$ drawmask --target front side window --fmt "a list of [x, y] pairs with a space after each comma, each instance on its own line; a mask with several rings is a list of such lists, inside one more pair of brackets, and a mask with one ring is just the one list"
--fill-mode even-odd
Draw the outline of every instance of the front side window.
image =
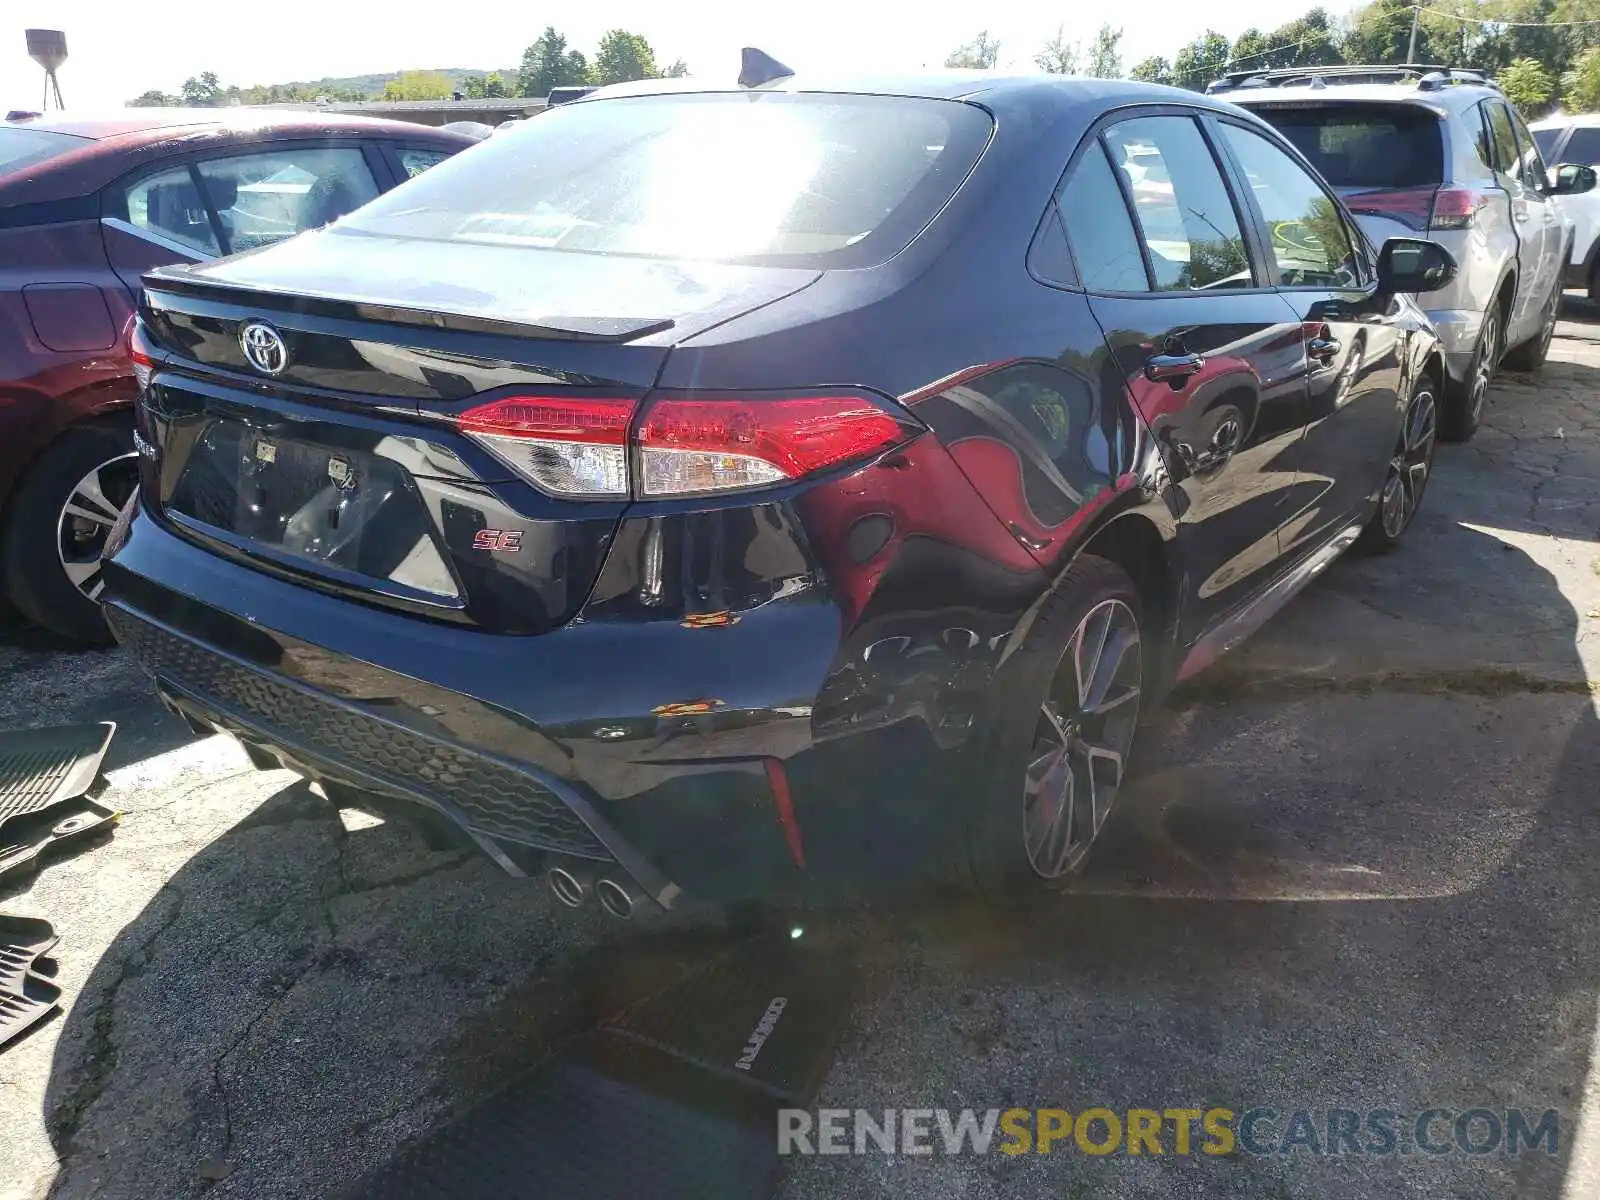
[[1564, 162], [1588, 165], [1600, 164], [1600, 127], [1581, 127], [1574, 130], [1562, 156]]
[[132, 226], [204, 254], [216, 256], [220, 251], [206, 206], [189, 167], [185, 165], [145, 177], [126, 188], [124, 195], [127, 219]]
[[1521, 116], [1512, 109], [1511, 114], [1518, 145], [1519, 176], [1527, 187], [1537, 192], [1546, 192], [1549, 187], [1548, 178], [1540, 151]]
[[954, 193], [976, 163], [994, 129], [992, 119], [978, 107], [957, 101], [854, 94], [750, 92], [634, 96], [558, 106], [438, 165], [340, 225], [339, 232], [657, 258], [825, 268], [876, 265], [906, 247]]
[[1195, 120], [1186, 117], [1160, 116], [1134, 119], [1109, 126], [1102, 136], [1111, 161], [1127, 180], [1137, 220], [1149, 252], [1157, 290], [1172, 291], [1254, 286], [1239, 222], [1219, 168]]
[[1224, 137], [1244, 172], [1267, 229], [1272, 257], [1272, 281], [1279, 286], [1354, 287], [1359, 281], [1350, 236], [1335, 201], [1298, 163], [1258, 133], [1229, 123], [1222, 124]]
[[361, 150], [352, 148], [307, 147], [218, 159], [199, 164], [198, 172], [215, 207], [229, 254], [281, 241], [307, 229], [323, 226], [375, 198], [379, 192]]
[[1138, 240], [1124, 199], [1102, 145], [1098, 141], [1084, 153], [1059, 191], [1058, 206], [1083, 286], [1090, 291], [1142, 292], [1150, 289]]
[[[1562, 131], [1558, 128], [1546, 128], [1533, 131], [1531, 135], [1540, 152], [1542, 158], [1547, 161], [1552, 161], [1555, 148], [1559, 141]], [[1600, 139], [1597, 139], [1596, 149], [1600, 149]]]

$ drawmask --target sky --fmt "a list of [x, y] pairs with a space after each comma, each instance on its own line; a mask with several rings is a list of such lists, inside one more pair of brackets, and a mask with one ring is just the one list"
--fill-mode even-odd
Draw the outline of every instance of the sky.
[[[210, 69], [227, 85], [283, 82], [416, 68], [512, 66], [545, 25], [553, 22], [573, 47], [590, 54], [604, 31], [620, 27], [644, 34], [663, 66], [682, 57], [695, 75], [737, 74], [740, 46], [754, 44], [799, 71], [818, 67], [936, 68], [953, 48], [973, 36], [983, 24], [1001, 41], [1000, 66], [1031, 71], [1034, 52], [1064, 24], [1068, 38], [1088, 39], [1103, 19], [1122, 25], [1125, 66], [1154, 53], [1168, 56], [1209, 26], [1231, 37], [1254, 25], [1268, 30], [1298, 15], [1313, 0], [1284, 6], [1280, 0], [1129, 0], [1121, 4], [1054, 6], [1031, 0], [989, 0], [981, 5], [928, 0], [919, 5], [865, 0], [804, 0], [796, 4], [615, 0], [541, 8], [513, 0], [470, 0], [469, 4], [352, 4], [338, 0], [273, 0], [269, 5], [137, 4], [122, 0], [6, 0], [0, 22], [0, 108], [38, 108], [43, 94], [43, 72], [27, 57], [23, 30], [31, 26], [64, 29], [70, 56], [59, 77], [69, 110], [114, 107], [152, 87], [175, 93], [184, 79]], [[446, 15], [453, 9], [470, 15], [458, 20]]]

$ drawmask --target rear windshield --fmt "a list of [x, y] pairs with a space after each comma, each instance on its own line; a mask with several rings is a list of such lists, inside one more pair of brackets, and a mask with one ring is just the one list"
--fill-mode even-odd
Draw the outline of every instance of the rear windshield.
[[1443, 147], [1440, 123], [1435, 113], [1415, 105], [1338, 103], [1250, 107], [1280, 130], [1336, 188], [1404, 188], [1439, 184], [1443, 179]]
[[88, 144], [91, 139], [49, 131], [7, 126], [0, 126], [0, 174], [39, 164], [51, 158]]
[[826, 94], [736, 93], [628, 97], [575, 103], [552, 109], [468, 150], [358, 210], [335, 226], [339, 231], [584, 252], [823, 268], [874, 265], [903, 249], [959, 187], [988, 142], [993, 123], [984, 111], [963, 103], [930, 99]]

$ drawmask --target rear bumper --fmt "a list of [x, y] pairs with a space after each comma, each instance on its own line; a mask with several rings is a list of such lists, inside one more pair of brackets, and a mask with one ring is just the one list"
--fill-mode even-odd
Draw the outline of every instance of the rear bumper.
[[[553, 857], [625, 874], [664, 907], [816, 892], [817, 886], [891, 881], [926, 862], [930, 843], [904, 834], [945, 828], [935, 815], [963, 794], [956, 747], [938, 744], [922, 721], [867, 724], [845, 736], [814, 738], [811, 711], [839, 649], [840, 615], [830, 604], [767, 605], [725, 630], [688, 630], [675, 621], [641, 625], [581, 621], [535, 638], [493, 634], [374, 609], [261, 574], [190, 544], [141, 514], [106, 569], [108, 618], [119, 640], [152, 675], [163, 701], [193, 724], [239, 737], [257, 760], [390, 801], [415, 804], [445, 818], [511, 873], [534, 874]], [[711, 712], [685, 712], [681, 706], [697, 697], [717, 699]]]

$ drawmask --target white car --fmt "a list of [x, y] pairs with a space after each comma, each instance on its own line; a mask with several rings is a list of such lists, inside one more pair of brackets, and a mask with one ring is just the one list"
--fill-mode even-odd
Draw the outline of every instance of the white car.
[[[1596, 249], [1600, 242], [1600, 191], [1562, 196], [1560, 204], [1574, 226], [1574, 238], [1565, 275], [1565, 287], [1585, 289], [1592, 300], [1600, 301], [1600, 275]], [[1600, 167], [1600, 114], [1553, 116], [1534, 123], [1529, 128], [1545, 162]]]
[[1541, 366], [1554, 330], [1572, 233], [1555, 195], [1594, 186], [1593, 173], [1567, 173], [1553, 183], [1530, 132], [1498, 87], [1477, 72], [1412, 66], [1342, 66], [1233, 73], [1207, 89], [1273, 123], [1334, 187], [1376, 247], [1392, 236], [1424, 236], [1448, 248], [1460, 266], [1454, 283], [1425, 297], [1425, 306], [1444, 346], [1449, 383], [1440, 436], [1462, 441], [1479, 426], [1490, 382], [1500, 362], [1529, 371]]

